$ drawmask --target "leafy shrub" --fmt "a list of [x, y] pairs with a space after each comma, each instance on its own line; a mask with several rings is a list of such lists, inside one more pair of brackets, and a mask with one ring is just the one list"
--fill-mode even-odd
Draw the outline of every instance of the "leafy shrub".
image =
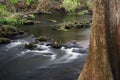
[[89, 1], [87, 1], [87, 4], [88, 10], [92, 11], [92, 3]]
[[18, 2], [18, 0], [10, 0], [11, 1], [9, 2], [13, 4]]
[[[13, 4], [18, 3], [19, 0], [10, 0], [10, 4], [11, 3]], [[27, 5], [30, 5], [32, 1], [33, 0], [24, 0]]]
[[0, 18], [0, 23], [3, 24], [16, 25], [21, 25], [25, 23], [26, 21], [26, 19], [23, 19], [10, 17], [8, 18]]
[[82, 11], [81, 11], [77, 14], [81, 15], [85, 15], [88, 11], [89, 10], [84, 10]]
[[29, 6], [31, 4], [32, 0], [25, 0], [25, 3]]
[[35, 15], [31, 14], [29, 16], [30, 19], [35, 19]]
[[62, 8], [63, 6], [65, 8], [67, 12], [74, 12], [77, 7], [78, 3], [77, 4], [77, 0], [63, 0], [62, 4]]
[[0, 16], [6, 16], [10, 13], [6, 10], [6, 5], [0, 5]]

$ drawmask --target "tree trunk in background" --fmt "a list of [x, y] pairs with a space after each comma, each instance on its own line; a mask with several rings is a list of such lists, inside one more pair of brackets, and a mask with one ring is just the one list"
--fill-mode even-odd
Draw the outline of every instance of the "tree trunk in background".
[[92, 29], [90, 42], [90, 46], [89, 51], [86, 62], [80, 76], [78, 80], [120, 80], [120, 11], [119, 7], [120, 5], [120, 1], [118, 0], [93, 0], [93, 18]]

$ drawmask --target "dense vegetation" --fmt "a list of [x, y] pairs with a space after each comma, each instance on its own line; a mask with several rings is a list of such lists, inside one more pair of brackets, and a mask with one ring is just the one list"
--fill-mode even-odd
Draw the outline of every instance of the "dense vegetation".
[[[84, 0], [77, 1], [79, 0], [62, 0], [64, 1], [60, 0], [59, 1], [51, 0], [33, 0], [35, 1], [31, 0], [20, 0], [22, 1], [16, 0], [8, 0], [4, 1], [1, 1], [0, 4], [0, 23], [3, 24], [15, 25], [19, 25], [23, 24], [28, 20], [34, 19], [36, 17], [32, 14], [35, 12], [39, 13], [40, 12], [44, 13], [53, 11], [56, 12], [63, 12], [62, 8], [63, 9], [65, 9], [64, 12], [72, 13], [76, 12], [77, 9], [78, 13], [79, 14], [83, 14], [87, 13], [88, 9], [90, 11], [92, 10], [92, 6], [90, 1], [89, 0], [86, 2], [82, 1]], [[83, 4], [88, 4], [86, 5]], [[87, 6], [86, 8], [84, 7]], [[12, 8], [9, 8], [10, 7]]]
[[[120, 18], [119, 13], [120, 15], [119, 5], [120, 7], [120, 1], [116, 0], [93, 0], [94, 1], [94, 5], [93, 14], [94, 12], [93, 19], [92, 30], [90, 44], [89, 53], [84, 67], [78, 80], [119, 80], [120, 78], [120, 51], [120, 25], [120, 21], [119, 23]], [[11, 39], [19, 35], [23, 35], [24, 31], [21, 30], [14, 26], [26, 25], [30, 25], [35, 23], [35, 18], [36, 14], [40, 14], [38, 15], [45, 14], [53, 14], [57, 13], [62, 14], [72, 14], [83, 15], [92, 14], [92, 0], [4, 0], [0, 0], [0, 44], [10, 43], [12, 41]], [[82, 22], [76, 21], [72, 21], [70, 22], [57, 24], [50, 26], [54, 32], [56, 29], [56, 32], [62, 30], [63, 31], [74, 30], [78, 31], [76, 30], [83, 28], [89, 28], [91, 25], [91, 21], [84, 21], [84, 19], [83, 18]], [[59, 49], [63, 46], [60, 41], [55, 41], [51, 38], [49, 39], [45, 36], [41, 36], [37, 38], [36, 37], [35, 41], [24, 45], [26, 50], [27, 49], [34, 49], [38, 46], [36, 44], [40, 42], [40, 43], [46, 41], [51, 40], [52, 43], [48, 44], [49, 47], [49, 45], [53, 48]], [[48, 23], [49, 22], [57, 23], [57, 21], [55, 20], [49, 19]], [[76, 41], [72, 43], [76, 44]]]
[[[92, 3], [88, 0], [89, 1], [79, 0], [4, 0], [0, 1], [0, 24], [3, 25], [2, 27], [4, 27], [5, 24], [6, 25], [11, 26], [15, 26], [27, 24], [32, 24], [34, 23], [35, 15], [36, 14], [42, 13], [44, 14], [48, 13], [46, 14], [53, 13], [51, 14], [57, 13], [64, 14], [68, 13], [73, 14], [78, 14], [82, 15], [87, 13], [88, 11], [92, 11], [92, 7], [91, 5]], [[59, 27], [56, 29], [63, 28], [62, 30], [65, 30], [66, 27], [65, 27], [61, 26], [63, 27]], [[79, 25], [84, 27], [84, 26], [88, 24], [82, 24], [80, 23]], [[4, 31], [3, 32], [1, 28], [1, 36]], [[56, 22], [55, 20], [51, 20], [52, 22]], [[76, 28], [76, 27], [77, 26], [73, 27]], [[9, 28], [4, 28], [7, 29]], [[58, 26], [57, 24], [56, 26]], [[70, 28], [72, 28], [71, 26]], [[2, 37], [4, 37], [3, 35]], [[77, 25], [78, 27], [78, 24]], [[88, 25], [89, 27], [89, 24]]]

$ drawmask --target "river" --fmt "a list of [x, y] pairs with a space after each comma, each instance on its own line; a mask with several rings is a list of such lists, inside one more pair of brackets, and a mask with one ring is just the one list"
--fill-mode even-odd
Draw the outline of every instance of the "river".
[[[32, 25], [20, 27], [23, 30], [29, 34], [25, 36], [17, 38], [14, 40], [9, 44], [1, 45], [0, 48], [0, 80], [77, 80], [78, 77], [84, 65], [88, 50], [90, 33], [90, 28], [81, 29], [77, 30], [63, 31], [58, 31], [52, 30], [50, 26], [56, 24], [69, 21], [78, 20], [82, 20], [91, 18], [90, 16], [86, 16], [70, 15], [57, 15], [59, 14], [54, 15], [48, 14], [49, 15], [45, 15], [37, 16], [36, 20], [39, 21], [40, 21], [40, 23]], [[51, 38], [57, 41], [61, 41], [64, 44], [70, 46], [70, 48], [65, 48], [64, 46], [60, 49], [55, 49], [50, 46], [47, 46], [48, 42], [44, 42], [41, 44], [37, 44], [37, 48], [39, 49], [28, 50], [30, 49], [24, 49], [24, 44], [32, 42], [36, 39], [34, 38], [39, 36], [46, 36]], [[53, 19], [57, 21], [57, 23], [55, 23], [49, 22], [49, 19]]]

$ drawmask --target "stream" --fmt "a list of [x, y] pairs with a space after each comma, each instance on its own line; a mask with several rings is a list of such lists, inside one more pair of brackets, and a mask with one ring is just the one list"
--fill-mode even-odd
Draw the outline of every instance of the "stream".
[[[69, 15], [62, 15], [54, 14], [56, 15], [47, 14], [45, 15], [40, 15], [36, 17], [36, 20], [41, 22], [40, 23], [32, 25], [28, 25], [20, 27], [23, 30], [29, 34], [22, 37], [17, 38], [14, 40], [9, 44], [1, 45], [0, 48], [0, 80], [77, 80], [78, 77], [84, 65], [88, 50], [90, 33], [90, 28], [85, 28], [77, 30], [64, 31], [60, 31], [52, 30], [50, 26], [56, 24], [64, 22], [70, 22], [68, 21], [78, 20], [91, 19], [91, 16], [87, 16]], [[69, 46], [69, 48], [67, 48], [64, 46], [63, 45], [61, 49], [55, 49], [48, 45], [46, 45], [50, 43], [48, 42], [44, 42], [37, 44], [37, 49], [31, 49], [33, 50], [25, 49], [24, 46], [27, 42], [28, 43], [32, 42], [36, 39], [34, 38], [39, 36], [46, 36], [51, 38], [57, 41], [60, 41], [65, 45]], [[56, 23], [50, 22], [49, 23], [49, 19], [52, 19], [57, 21]]]

